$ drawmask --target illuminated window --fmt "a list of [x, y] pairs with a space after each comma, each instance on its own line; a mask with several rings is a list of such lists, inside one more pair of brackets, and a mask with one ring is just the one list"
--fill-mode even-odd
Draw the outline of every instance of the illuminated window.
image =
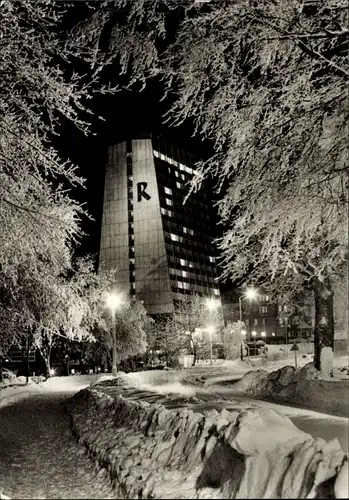
[[267, 313], [268, 311], [268, 306], [261, 306], [261, 313]]
[[168, 209], [167, 214], [169, 217], [173, 217], [173, 212], [169, 210]]
[[136, 286], [134, 282], [131, 283], [131, 288], [134, 289], [135, 289]]
[[265, 301], [269, 301], [269, 297], [267, 294], [265, 297]]
[[279, 324], [282, 325], [283, 323], [283, 318], [280, 317], [279, 320]]
[[180, 175], [178, 171], [175, 171], [175, 176], [178, 177], [180, 176], [178, 175]]
[[188, 265], [190, 268], [194, 268], [194, 264], [193, 263], [189, 261], [188, 264]]
[[130, 258], [129, 261], [129, 263], [134, 265], [135, 263], [135, 259], [134, 258]]
[[167, 215], [167, 210], [163, 208], [161, 208], [161, 211], [162, 215]]
[[171, 234], [170, 237], [171, 235], [171, 240], [174, 241], [179, 241], [179, 237], [177, 235]]
[[189, 234], [194, 235], [194, 231], [191, 229], [189, 229]]
[[177, 283], [177, 287], [179, 288], [183, 288], [183, 283], [178, 281]]
[[164, 189], [166, 194], [171, 195], [172, 195], [172, 189], [165, 187], [165, 189]]
[[187, 290], [189, 290], [190, 289], [190, 285], [187, 283], [183, 283], [183, 288]]
[[183, 259], [180, 259], [180, 263], [182, 266], [186, 266], [187, 265], [187, 261]]
[[184, 277], [188, 277], [189, 275], [189, 273], [185, 271], [182, 271], [182, 276]]
[[165, 198], [166, 204], [170, 206], [173, 206], [173, 204], [172, 200], [171, 200], [167, 198]]
[[183, 232], [186, 233], [188, 232], [188, 229], [185, 227], [183, 227]]
[[254, 321], [254, 325], [257, 326], [258, 324], [258, 318], [255, 318]]
[[214, 294], [218, 296], [220, 295], [220, 293], [219, 289], [214, 289]]
[[211, 263], [215, 263], [215, 258], [211, 256], [210, 255], [209, 260]]
[[288, 310], [288, 309], [287, 305], [284, 305], [283, 309], [286, 313]]
[[282, 307], [280, 304], [278, 307], [278, 311], [281, 312], [282, 312]]
[[181, 174], [182, 181], [183, 179], [185, 182], [186, 178], [184, 174]]
[[176, 182], [176, 186], [179, 190], [180, 189], [182, 188], [182, 184], [178, 182]]
[[158, 158], [159, 156], [159, 155], [158, 151], [154, 150], [154, 156]]
[[160, 158], [161, 160], [166, 161], [166, 158], [164, 154], [160, 153]]

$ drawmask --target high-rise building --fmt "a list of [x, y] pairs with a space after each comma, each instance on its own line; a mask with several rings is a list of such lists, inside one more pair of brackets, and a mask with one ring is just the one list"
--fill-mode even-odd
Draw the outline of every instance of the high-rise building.
[[116, 267], [118, 271], [118, 281], [117, 286], [122, 292], [133, 295], [142, 300], [149, 314], [153, 315], [173, 313], [174, 302], [185, 294], [197, 294], [209, 297], [216, 297], [220, 304], [220, 294], [217, 278], [215, 251], [212, 241], [212, 206], [204, 190], [192, 194], [185, 200], [189, 190], [189, 183], [194, 171], [192, 156], [160, 137], [149, 137], [123, 141], [109, 147], [106, 169], [100, 254], [100, 265], [106, 268]]

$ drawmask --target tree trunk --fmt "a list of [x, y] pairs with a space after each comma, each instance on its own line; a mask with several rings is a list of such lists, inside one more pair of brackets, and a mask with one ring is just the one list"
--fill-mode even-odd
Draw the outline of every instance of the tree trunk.
[[334, 328], [333, 301], [333, 293], [329, 281], [327, 280], [321, 281], [315, 278], [313, 286], [315, 301], [315, 319], [314, 342], [314, 365], [316, 369], [327, 375], [332, 375], [333, 371]]

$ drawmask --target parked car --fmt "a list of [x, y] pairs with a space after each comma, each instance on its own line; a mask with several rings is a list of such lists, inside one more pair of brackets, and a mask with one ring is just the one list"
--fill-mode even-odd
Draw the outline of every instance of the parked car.
[[8, 379], [11, 380], [17, 377], [17, 372], [12, 371], [6, 368], [2, 368], [2, 375], [4, 379]]
[[255, 342], [253, 341], [249, 341], [245, 342], [245, 346], [247, 346], [248, 347], [249, 355], [253, 356], [258, 355], [264, 352], [265, 348], [265, 342], [261, 340], [259, 340]]

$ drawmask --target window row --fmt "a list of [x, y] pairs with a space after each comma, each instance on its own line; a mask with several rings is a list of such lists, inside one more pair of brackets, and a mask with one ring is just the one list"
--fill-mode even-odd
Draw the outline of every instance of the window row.
[[168, 163], [177, 167], [181, 170], [186, 172], [190, 174], [193, 174], [194, 170], [191, 168], [179, 162], [178, 162], [171, 158], [155, 150], [154, 151], [154, 156]]

